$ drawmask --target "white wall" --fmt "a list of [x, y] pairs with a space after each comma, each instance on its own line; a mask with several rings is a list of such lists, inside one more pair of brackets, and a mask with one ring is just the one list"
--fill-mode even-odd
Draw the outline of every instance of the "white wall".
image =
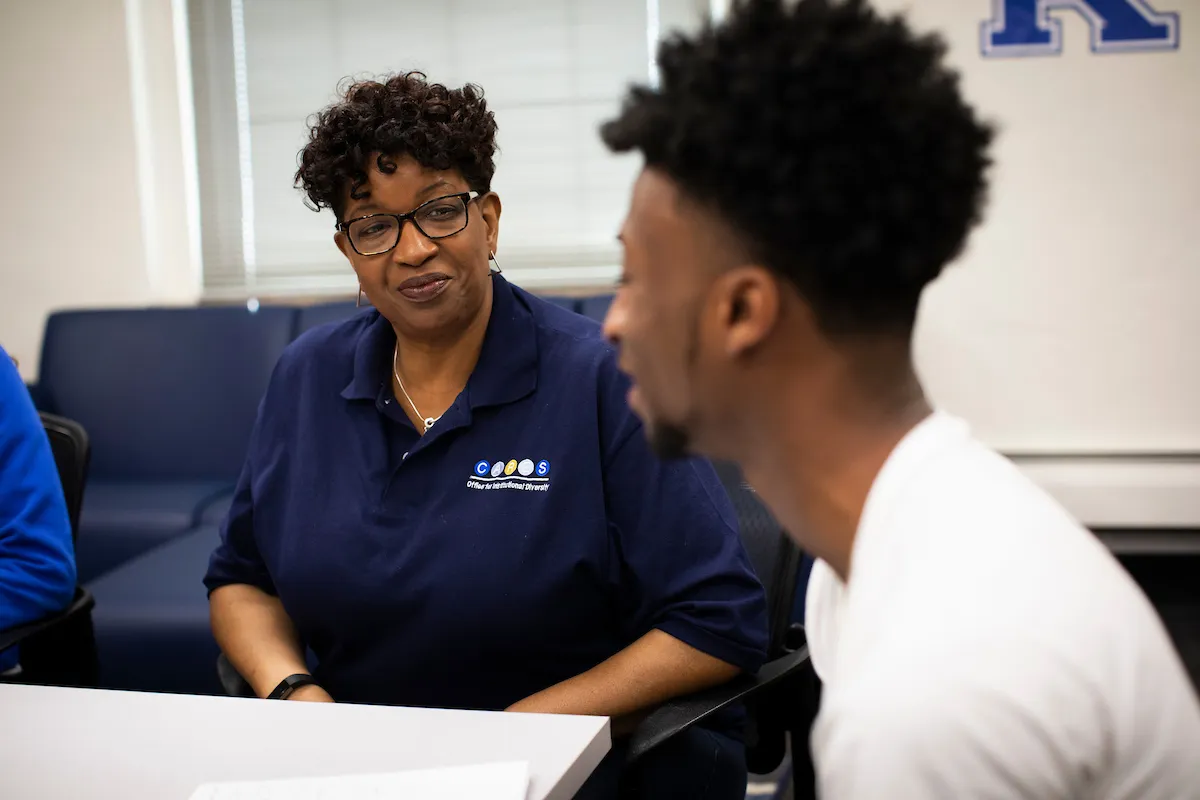
[[907, 10], [917, 28], [936, 29], [946, 38], [970, 99], [1000, 125], [992, 198], [985, 225], [974, 235], [968, 252], [925, 295], [917, 338], [918, 365], [936, 403], [967, 418], [985, 439], [1017, 458], [1024, 469], [1090, 525], [1120, 527], [1199, 527], [1200, 517], [1200, 243], [1200, 50], [1193, 35], [1200, 18], [1200, 0], [1152, 0], [1156, 11], [1179, 13], [1181, 33], [1178, 51], [1093, 54], [1086, 19], [1068, 9], [1050, 12], [1063, 25], [1061, 55], [991, 59], [981, 55], [981, 23], [992, 16], [987, 0], [874, 0], [880, 9]]
[[[597, 135], [598, 124], [616, 113], [628, 82], [650, 79], [649, 30], [664, 32], [698, 24], [707, 10], [699, 0], [474, 0], [450, 3], [394, 2], [373, 5], [369, 27], [359, 23], [363, 5], [355, 0], [255, 0], [244, 3], [245, 98], [240, 121], [235, 107], [199, 121], [207, 215], [213, 193], [232, 196], [231, 179], [248, 188], [243, 201], [214, 208], [219, 238], [206, 229], [207, 298], [354, 292], [354, 275], [332, 241], [333, 218], [307, 209], [293, 183], [298, 153], [308, 136], [307, 118], [334, 100], [341, 80], [418, 68], [444, 84], [481, 83], [499, 126], [495, 189], [505, 204], [497, 256], [509, 276], [529, 289], [579, 285], [610, 288], [618, 275], [619, 250], [615, 237], [638, 166], [636, 156], [610, 154]], [[205, 60], [196, 66], [197, 95], [215, 97], [208, 87], [214, 81], [226, 83], [226, 63], [207, 54], [220, 52], [236, 30], [215, 16], [197, 13], [229, 4], [228, 0], [192, 0], [195, 50]], [[217, 181], [209, 173], [237, 139], [239, 121], [247, 170]], [[222, 239], [252, 240], [254, 247], [234, 248]], [[229, 44], [229, 61], [239, 49]]]
[[1089, 29], [1082, 15], [1065, 9], [1051, 12], [1064, 25], [1061, 56], [983, 58], [979, 25], [992, 15], [987, 0], [875, 0], [882, 8], [909, 8], [918, 27], [938, 29], [950, 43], [952, 61], [962, 69], [966, 94], [1000, 126], [991, 202], [984, 226], [974, 234], [968, 253], [927, 293], [918, 338], [919, 365], [933, 396], [942, 405], [967, 416], [987, 440], [1009, 453], [1048, 455], [1200, 454], [1200, 238], [1200, 51], [1193, 31], [1200, 20], [1199, 0], [1153, 0], [1156, 10], [1179, 12], [1183, 33], [1178, 51], [1098, 54], [1091, 52]]
[[27, 380], [35, 376], [45, 315], [56, 308], [195, 301], [199, 287], [195, 221], [189, 194], [175, 47], [175, 9], [170, 0], [42, 0], [26, 3], [0, 3], [0, 106], [5, 112], [0, 131], [0, 170], [7, 188], [0, 196], [0, 343], [17, 359]]
[[[882, 8], [912, 7], [916, 24], [947, 36], [970, 97], [1003, 126], [989, 220], [973, 238], [970, 250], [928, 294], [917, 339], [920, 368], [938, 404], [967, 417], [988, 440], [1008, 451], [1032, 456], [1021, 463], [1086, 521], [1097, 525], [1200, 526], [1200, 319], [1200, 261], [1196, 230], [1200, 229], [1200, 55], [1190, 28], [1200, 17], [1200, 0], [1156, 0], [1157, 8], [1180, 12], [1184, 31], [1178, 52], [1095, 56], [1083, 20], [1071, 12], [1053, 12], [1064, 24], [1064, 54], [1054, 57], [985, 61], [979, 52], [979, 24], [991, 14], [988, 0], [874, 0]], [[0, 169], [9, 190], [0, 195], [0, 343], [21, 361], [23, 375], [34, 378], [45, 314], [53, 308], [191, 302], [199, 295], [194, 158], [190, 138], [187, 55], [181, 47], [181, 0], [42, 0], [0, 3]], [[662, 0], [664, 22], [697, 0]], [[222, 96], [199, 97], [202, 124]]]

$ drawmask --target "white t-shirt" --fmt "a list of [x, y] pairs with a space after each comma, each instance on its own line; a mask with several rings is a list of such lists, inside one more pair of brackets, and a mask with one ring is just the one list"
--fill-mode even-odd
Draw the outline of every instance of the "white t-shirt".
[[806, 624], [812, 661], [825, 687], [811, 743], [822, 800], [871, 798], [971, 800], [977, 798], [1182, 800], [1200, 797], [1200, 703], [1153, 607], [1103, 545], [1009, 462], [972, 437], [962, 421], [937, 412], [912, 430], [892, 453], [871, 488], [854, 544], [848, 585], [821, 561], [814, 566], [806, 598]]

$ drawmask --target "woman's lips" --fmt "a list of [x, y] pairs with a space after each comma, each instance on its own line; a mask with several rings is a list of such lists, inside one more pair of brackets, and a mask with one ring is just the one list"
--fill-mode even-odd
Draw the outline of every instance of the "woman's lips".
[[399, 293], [412, 302], [427, 302], [434, 299], [442, 293], [452, 278], [442, 273], [430, 273], [425, 275], [416, 276], [405, 281], [398, 287]]

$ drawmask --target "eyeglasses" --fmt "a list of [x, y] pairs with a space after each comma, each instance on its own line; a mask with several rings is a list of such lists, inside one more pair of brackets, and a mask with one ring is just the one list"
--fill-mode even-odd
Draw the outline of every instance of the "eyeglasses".
[[467, 207], [469, 202], [480, 197], [477, 192], [472, 191], [438, 197], [424, 203], [412, 211], [404, 214], [393, 214], [379, 213], [364, 216], [336, 224], [337, 229], [345, 232], [355, 252], [363, 256], [371, 256], [385, 253], [396, 247], [399, 242], [405, 221], [411, 221], [424, 236], [432, 240], [442, 239], [457, 234], [466, 228], [469, 220]]

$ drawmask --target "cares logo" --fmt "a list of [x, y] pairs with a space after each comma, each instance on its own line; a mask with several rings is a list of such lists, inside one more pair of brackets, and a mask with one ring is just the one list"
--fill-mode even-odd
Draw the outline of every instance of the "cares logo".
[[532, 491], [549, 491], [551, 466], [549, 461], [544, 459], [536, 461], [528, 457], [519, 461], [515, 459], [503, 459], [494, 461], [483, 459], [476, 462], [467, 481], [467, 488], [486, 491], [503, 490]]

